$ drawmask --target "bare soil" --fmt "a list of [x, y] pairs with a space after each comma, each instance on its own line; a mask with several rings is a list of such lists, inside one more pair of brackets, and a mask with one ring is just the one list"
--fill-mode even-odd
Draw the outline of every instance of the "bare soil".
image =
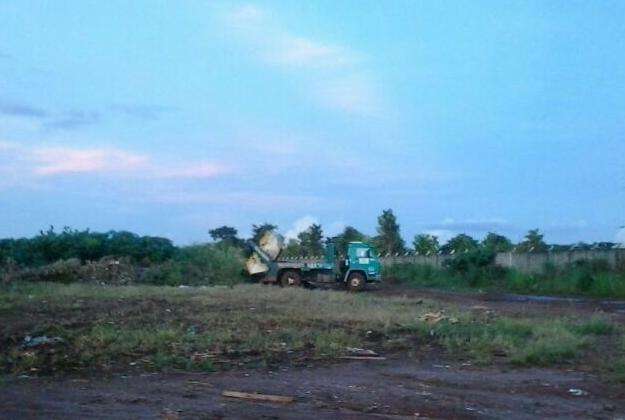
[[[234, 371], [209, 374], [187, 373], [164, 373], [102, 378], [23, 379], [15, 378], [6, 382], [0, 394], [0, 412], [7, 418], [294, 418], [300, 419], [337, 418], [412, 418], [416, 416], [438, 418], [616, 418], [625, 416], [625, 389], [601, 383], [592, 373], [549, 369], [478, 369], [460, 364], [442, 364], [434, 361], [393, 358], [385, 361], [354, 362], [305, 368], [283, 368], [276, 371], [258, 370]], [[220, 396], [224, 390], [232, 390], [292, 396], [296, 398], [293, 404], [276, 404], [233, 399]]]
[[[215, 373], [163, 372], [159, 373], [121, 372], [104, 376], [18, 377], [13, 376], [0, 378], [0, 418], [295, 418], [299, 419], [340, 418], [412, 418], [416, 416], [436, 418], [625, 418], [625, 385], [607, 382], [589, 367], [578, 366], [574, 369], [511, 368], [502, 363], [487, 368], [474, 366], [461, 360], [444, 359], [435, 348], [425, 345], [411, 352], [386, 355], [389, 359], [372, 361], [314, 362], [304, 366], [285, 366], [272, 369], [238, 369]], [[408, 289], [392, 286], [369, 292], [384, 295], [409, 295], [445, 301], [463, 308], [529, 316], [561, 315], [602, 312], [617, 322], [625, 322], [625, 312], [619, 302], [524, 299], [518, 297], [454, 293]], [[296, 400], [289, 405], [232, 399], [220, 395], [226, 390], [293, 396]]]

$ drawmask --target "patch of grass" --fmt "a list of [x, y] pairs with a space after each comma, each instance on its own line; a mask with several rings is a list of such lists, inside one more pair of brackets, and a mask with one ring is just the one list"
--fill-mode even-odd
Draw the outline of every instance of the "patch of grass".
[[573, 331], [578, 334], [583, 335], [607, 335], [612, 334], [616, 332], [616, 326], [604, 317], [599, 315], [595, 315], [589, 320], [573, 326]]
[[[0, 301], [7, 305], [1, 314], [6, 322], [0, 332], [0, 364], [6, 372], [46, 372], [93, 369], [104, 370], [157, 369], [213, 370], [235, 365], [270, 365], [302, 362], [309, 359], [332, 359], [346, 353], [346, 347], [362, 347], [385, 351], [409, 350], [414, 343], [428, 342], [444, 348], [452, 355], [488, 364], [495, 359], [523, 365], [549, 365], [581, 360], [589, 344], [601, 336], [616, 340], [620, 333], [606, 318], [596, 317], [582, 322], [566, 319], [491, 317], [463, 311], [437, 302], [405, 297], [382, 297], [373, 295], [249, 285], [231, 287], [185, 288], [142, 286], [103, 287], [80, 284], [23, 284], [0, 289]], [[37, 336], [62, 337], [62, 343], [30, 349], [21, 346], [26, 335]], [[443, 311], [447, 318], [432, 325], [421, 320], [424, 313]]]
[[486, 364], [491, 362], [494, 357], [505, 357], [513, 363], [520, 365], [534, 365], [543, 366], [556, 364], [575, 359], [589, 340], [575, 334], [573, 325], [566, 324], [559, 320], [537, 322], [533, 320], [503, 318], [490, 323], [463, 323], [457, 327], [449, 325], [435, 331], [440, 335], [445, 346], [449, 348], [457, 354], [466, 354], [479, 363]]
[[572, 332], [567, 326], [558, 322], [554, 323], [541, 325], [535, 328], [532, 335], [532, 339], [524, 347], [517, 349], [511, 360], [514, 364], [546, 366], [562, 363], [568, 361], [572, 361], [581, 356], [580, 352], [589, 342], [588, 338], [581, 337]]

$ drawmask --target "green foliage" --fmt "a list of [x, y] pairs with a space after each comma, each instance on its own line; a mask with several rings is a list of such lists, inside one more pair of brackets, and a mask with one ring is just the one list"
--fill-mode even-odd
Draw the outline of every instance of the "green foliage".
[[464, 234], [459, 234], [449, 240], [446, 244], [441, 247], [441, 251], [445, 254], [455, 254], [467, 252], [476, 250], [479, 246], [479, 242], [468, 235]]
[[298, 237], [303, 254], [309, 256], [317, 256], [323, 254], [323, 245], [322, 241], [323, 237], [323, 232], [320, 224], [313, 224], [305, 230], [299, 233]]
[[534, 229], [527, 232], [525, 239], [517, 246], [516, 251], [520, 253], [537, 252], [546, 252], [548, 248], [547, 244], [543, 240], [544, 235], [540, 233], [539, 229]]
[[0, 264], [9, 259], [19, 265], [28, 267], [45, 265], [61, 260], [76, 258], [83, 262], [89, 260], [97, 260], [105, 256], [129, 257], [138, 262], [162, 262], [172, 257], [176, 249], [170, 240], [165, 238], [146, 236], [141, 236], [125, 231], [111, 231], [107, 233], [92, 232], [88, 230], [80, 231], [71, 229], [67, 227], [60, 232], [56, 232], [52, 226], [46, 231], [41, 231], [39, 235], [29, 239], [6, 239], [0, 240]]
[[437, 253], [440, 247], [439, 242], [437, 236], [426, 234], [419, 234], [414, 237], [413, 244], [416, 254], [421, 255], [431, 255]]
[[451, 273], [459, 276], [466, 281], [467, 284], [472, 287], [491, 285], [502, 273], [503, 269], [499, 268], [494, 265], [495, 253], [487, 249], [477, 248], [466, 252], [458, 254], [452, 259], [445, 261], [444, 265]]
[[507, 269], [494, 265], [494, 255], [483, 248], [471, 252], [459, 254], [446, 262], [443, 268], [407, 263], [384, 266], [383, 277], [418, 287], [431, 287], [456, 290], [468, 290], [472, 288], [513, 293], [539, 295], [586, 296], [601, 298], [625, 298], [625, 274], [611, 268], [606, 260], [579, 261], [559, 269], [551, 264], [541, 273], [527, 274], [514, 269]]
[[484, 239], [481, 244], [482, 247], [494, 253], [507, 252], [511, 251], [513, 247], [512, 242], [504, 236], [491, 232], [490, 231]]
[[299, 241], [297, 239], [291, 238], [287, 242], [283, 251], [281, 255], [284, 257], [293, 258], [297, 257], [301, 257], [303, 254], [302, 248]]
[[342, 254], [347, 248], [347, 244], [350, 242], [356, 242], [360, 241], [365, 242], [367, 241], [367, 236], [359, 231], [355, 228], [351, 226], [346, 226], [342, 233], [338, 235], [334, 238], [337, 250]]
[[391, 208], [383, 211], [382, 213], [378, 218], [378, 224], [377, 231], [378, 235], [374, 241], [376, 247], [381, 254], [389, 254], [393, 255], [405, 252], [405, 246], [404, 241], [401, 237], [400, 232], [400, 227]]
[[261, 237], [267, 232], [272, 232], [276, 230], [278, 225], [274, 225], [266, 222], [265, 223], [258, 225], [254, 224], [252, 228], [252, 238], [251, 238], [254, 243], [259, 243]]
[[236, 228], [225, 225], [208, 231], [211, 237], [215, 242], [232, 246], [243, 246], [243, 240], [237, 237], [238, 232]]
[[174, 286], [183, 285], [231, 285], [245, 281], [243, 273], [243, 255], [239, 248], [223, 244], [210, 244], [208, 245], [196, 245], [181, 248], [174, 258], [162, 264], [148, 268], [144, 274], [141, 281], [145, 283]]

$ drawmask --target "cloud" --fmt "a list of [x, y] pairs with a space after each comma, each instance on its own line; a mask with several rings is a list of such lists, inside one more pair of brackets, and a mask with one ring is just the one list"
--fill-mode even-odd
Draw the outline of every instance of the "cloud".
[[431, 235], [436, 236], [438, 239], [440, 244], [444, 244], [446, 243], [452, 238], [457, 235], [457, 233], [453, 231], [445, 229], [434, 229], [430, 230], [426, 230], [425, 233]]
[[354, 114], [373, 115], [381, 110], [379, 94], [370, 76], [366, 75], [363, 66], [365, 59], [363, 55], [347, 47], [318, 40], [293, 33], [281, 25], [265, 10], [249, 4], [222, 12], [222, 16], [227, 25], [250, 50], [254, 54], [267, 65], [290, 72], [299, 79], [307, 97], [325, 107]]
[[39, 127], [55, 130], [55, 129], [68, 130], [75, 129], [84, 126], [94, 124], [100, 121], [100, 113], [93, 111], [78, 111], [54, 112], [41, 108], [19, 103], [3, 102], [0, 105], [0, 115], [24, 119], [35, 120]]
[[621, 227], [617, 232], [615, 238], [616, 242], [621, 244], [625, 245], [625, 226], [623, 227]]
[[291, 227], [284, 235], [286, 239], [296, 239], [298, 234], [304, 231], [313, 224], [318, 224], [318, 219], [311, 215], [307, 215], [298, 219], [293, 223]]
[[510, 228], [510, 223], [504, 219], [500, 218], [473, 219], [461, 220], [455, 220], [451, 218], [443, 219], [443, 222], [439, 224], [429, 225], [430, 228], [435, 229], [440, 229], [457, 231], [461, 232], [487, 232]]
[[35, 120], [40, 128], [51, 130], [74, 130], [86, 126], [96, 124], [102, 120], [102, 116], [106, 114], [117, 114], [146, 121], [147, 120], [156, 120], [163, 114], [175, 108], [156, 105], [138, 105], [118, 104], [110, 106], [102, 112], [93, 110], [53, 111], [18, 103], [6, 102], [0, 102], [0, 116], [4, 116]]
[[101, 172], [125, 172], [145, 168], [149, 159], [146, 156], [135, 154], [120, 150], [114, 149], [84, 149], [58, 148], [39, 148], [32, 151], [32, 159], [35, 163], [33, 171], [36, 175], [45, 176], [50, 176], [64, 174], [88, 173]]
[[90, 111], [73, 111], [71, 112], [64, 113], [50, 119], [44, 123], [44, 128], [50, 129], [71, 130], [85, 126], [94, 124], [100, 121], [100, 115], [98, 112]]
[[65, 146], [49, 147], [28, 147], [8, 142], [0, 142], [0, 170], [18, 175], [25, 179], [29, 177], [40, 178], [94, 174], [106, 175], [113, 178], [160, 179], [206, 179], [218, 177], [232, 171], [231, 167], [213, 162], [201, 161], [192, 161], [182, 164], [178, 162], [158, 161], [148, 155], [111, 147], [91, 148], [78, 148]]
[[14, 103], [0, 103], [0, 115], [14, 116], [28, 118], [44, 118], [48, 116], [48, 113], [44, 110], [39, 108], [33, 107], [27, 105]]

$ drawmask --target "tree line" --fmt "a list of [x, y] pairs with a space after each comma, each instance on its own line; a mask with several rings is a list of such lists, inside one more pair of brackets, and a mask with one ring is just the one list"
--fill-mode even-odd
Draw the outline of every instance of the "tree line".
[[[418, 255], [449, 254], [465, 253], [481, 249], [495, 253], [512, 251], [521, 253], [542, 252], [550, 250], [567, 250], [572, 248], [585, 249], [609, 249], [617, 244], [605, 242], [591, 244], [579, 243], [573, 246], [561, 245], [548, 245], [539, 229], [530, 229], [520, 243], [515, 244], [505, 236], [491, 231], [480, 241], [463, 232], [453, 237], [442, 245], [437, 236], [426, 233], [417, 234], [413, 239], [412, 244], [407, 246], [400, 232], [400, 226], [392, 209], [385, 209], [377, 218], [376, 236], [368, 236], [352, 226], [348, 226], [338, 235], [332, 238], [337, 245], [337, 249], [341, 249], [350, 241], [365, 241], [375, 245], [381, 255], [400, 255], [409, 252], [413, 252]], [[296, 238], [290, 238], [287, 242], [283, 255], [287, 257], [310, 256], [320, 256], [323, 252], [324, 234], [321, 224], [311, 224], [307, 229], [299, 233]], [[238, 238], [236, 229], [227, 225], [208, 231], [213, 240], [219, 243], [227, 243], [235, 245], [244, 244], [243, 240]], [[277, 230], [277, 226], [269, 222], [252, 226], [252, 238], [256, 243], [265, 232]]]
[[[0, 264], [10, 261], [21, 266], [38, 266], [52, 263], [59, 260], [74, 258], [84, 261], [94, 261], [106, 256], [128, 257], [137, 263], [146, 264], [160, 263], [177, 257], [189, 247], [176, 247], [170, 239], [153, 236], [142, 236], [126, 231], [93, 232], [88, 229], [80, 231], [66, 227], [59, 232], [52, 227], [31, 238], [0, 239]], [[416, 235], [408, 246], [400, 234], [400, 226], [392, 209], [385, 209], [377, 218], [376, 234], [370, 237], [352, 226], [345, 227], [341, 233], [332, 238], [325, 237], [321, 224], [312, 224], [294, 238], [288, 240], [283, 254], [285, 257], [318, 256], [323, 254], [324, 242], [330, 238], [336, 243], [339, 250], [344, 249], [346, 244], [353, 241], [364, 241], [373, 244], [381, 255], [395, 255], [413, 252], [419, 255], [448, 254], [466, 253], [475, 250], [486, 250], [494, 252], [543, 252], [549, 249], [557, 250], [570, 247], [558, 245], [547, 245], [541, 232], [537, 229], [530, 230], [521, 243], [515, 244], [505, 236], [492, 232], [487, 234], [483, 240], [479, 241], [464, 233], [455, 236], [442, 245], [436, 236], [426, 233]], [[244, 248], [245, 240], [239, 237], [237, 229], [230, 226], [220, 226], [208, 232], [213, 241], [211, 246], [224, 247]], [[256, 242], [268, 231], [276, 231], [279, 226], [266, 222], [252, 225], [251, 239]], [[615, 245], [611, 243], [579, 244], [575, 246], [582, 249], [595, 248], [610, 248]]]

